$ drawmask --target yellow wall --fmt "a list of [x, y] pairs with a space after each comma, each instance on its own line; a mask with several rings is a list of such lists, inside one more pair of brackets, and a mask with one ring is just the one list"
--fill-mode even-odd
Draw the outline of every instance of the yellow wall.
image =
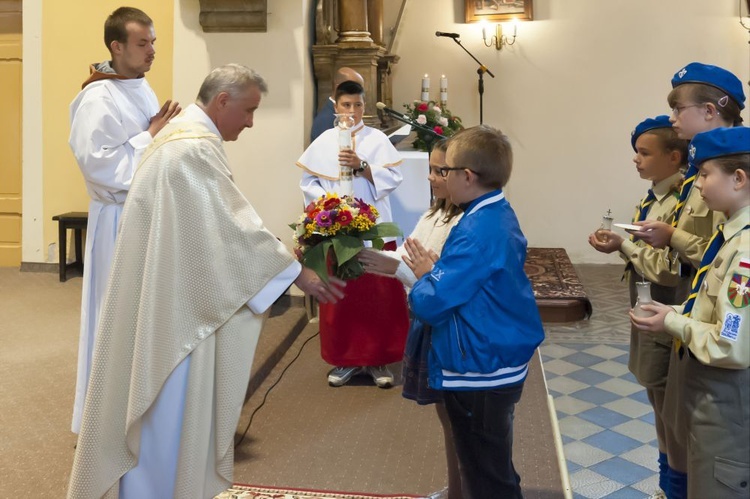
[[[42, 132], [44, 247], [57, 241], [57, 225], [51, 219], [55, 214], [71, 211], [87, 211], [89, 202], [83, 179], [67, 142], [69, 133], [69, 105], [81, 88], [81, 83], [89, 76], [89, 64], [109, 59], [109, 54], [103, 42], [103, 24], [108, 15], [123, 4], [120, 0], [83, 0], [76, 2], [61, 2], [57, 0], [44, 0], [42, 14]], [[173, 66], [173, 2], [149, 2], [141, 0], [131, 0], [126, 5], [142, 9], [153, 19], [157, 38], [155, 63], [147, 77], [161, 103], [171, 95]]]

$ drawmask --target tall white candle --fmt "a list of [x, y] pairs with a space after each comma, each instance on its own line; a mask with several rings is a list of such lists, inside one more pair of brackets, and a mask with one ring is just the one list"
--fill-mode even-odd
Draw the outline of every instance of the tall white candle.
[[446, 76], [442, 74], [440, 84], [440, 100], [443, 104], [447, 103], [447, 98], [448, 80]]
[[422, 80], [421, 95], [421, 100], [426, 102], [429, 101], [429, 92], [430, 80], [428, 74], [425, 74]]

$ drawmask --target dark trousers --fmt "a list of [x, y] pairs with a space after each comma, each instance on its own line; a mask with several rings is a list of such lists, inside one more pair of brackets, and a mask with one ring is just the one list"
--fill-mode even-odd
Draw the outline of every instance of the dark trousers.
[[515, 404], [520, 400], [523, 385], [513, 387], [482, 391], [445, 391], [444, 403], [450, 420], [458, 460], [464, 499], [510, 499], [521, 498], [520, 477], [516, 472], [512, 460], [513, 424]]

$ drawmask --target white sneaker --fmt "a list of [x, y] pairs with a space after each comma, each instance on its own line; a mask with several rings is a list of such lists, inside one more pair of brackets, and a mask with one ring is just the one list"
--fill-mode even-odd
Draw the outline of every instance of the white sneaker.
[[366, 369], [368, 373], [372, 378], [376, 385], [380, 388], [391, 388], [394, 384], [394, 379], [393, 375], [386, 366], [367, 366]]
[[347, 383], [353, 376], [362, 372], [362, 367], [352, 366], [354, 367], [334, 367], [328, 374], [328, 385], [335, 387], [340, 387]]

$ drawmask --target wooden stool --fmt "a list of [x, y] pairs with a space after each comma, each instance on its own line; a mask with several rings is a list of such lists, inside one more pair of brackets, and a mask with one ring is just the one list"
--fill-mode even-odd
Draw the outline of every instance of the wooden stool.
[[[83, 263], [82, 230], [87, 230], [88, 212], [70, 212], [57, 215], [51, 219], [58, 221], [59, 237], [59, 281], [64, 283], [67, 279], [67, 271], [70, 269], [80, 269], [82, 276], [83, 272]], [[74, 232], [74, 243], [76, 260], [68, 265], [67, 260], [67, 230], [71, 228]]]

